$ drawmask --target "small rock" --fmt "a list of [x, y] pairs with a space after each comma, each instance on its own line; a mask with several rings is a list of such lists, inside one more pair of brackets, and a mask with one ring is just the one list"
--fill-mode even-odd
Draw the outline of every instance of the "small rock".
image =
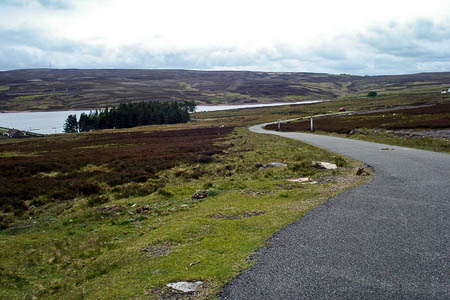
[[191, 267], [200, 263], [200, 261], [195, 261], [191, 263], [188, 265]]
[[330, 170], [337, 169], [337, 165], [333, 163], [325, 162], [313, 162], [313, 166], [316, 168], [322, 169], [326, 169]]
[[170, 283], [166, 285], [166, 286], [182, 292], [185, 293], [193, 292], [197, 290], [203, 283], [202, 281], [190, 282], [181, 281], [181, 282]]
[[368, 172], [363, 168], [358, 168], [357, 172], [356, 173], [357, 176], [368, 176], [371, 174]]
[[207, 191], [203, 190], [197, 190], [191, 198], [194, 199], [202, 199], [207, 197], [208, 195]]
[[302, 183], [309, 182], [310, 180], [310, 178], [306, 177], [302, 177], [298, 178], [289, 179], [286, 181], [294, 182], [298, 182]]

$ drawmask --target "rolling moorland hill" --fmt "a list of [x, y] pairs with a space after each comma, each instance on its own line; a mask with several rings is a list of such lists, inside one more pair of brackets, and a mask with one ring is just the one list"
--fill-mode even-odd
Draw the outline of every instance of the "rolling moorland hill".
[[394, 93], [421, 91], [439, 91], [450, 84], [450, 73], [425, 73], [406, 75], [374, 76], [357, 76], [345, 74], [337, 75], [318, 73], [291, 73], [232, 71], [151, 70], [109, 69], [82, 70], [76, 69], [30, 69], [0, 72], [0, 111], [47, 110], [83, 109], [109, 106], [124, 102], [140, 101], [144, 100], [165, 101], [196, 100], [198, 104], [229, 104], [291, 102], [316, 99], [332, 99], [343, 96], [367, 94], [367, 91], [374, 90], [385, 93]]

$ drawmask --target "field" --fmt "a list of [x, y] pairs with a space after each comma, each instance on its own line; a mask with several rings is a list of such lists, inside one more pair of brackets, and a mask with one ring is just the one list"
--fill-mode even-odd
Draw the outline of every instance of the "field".
[[51, 110], [88, 109], [116, 105], [121, 102], [154, 101], [175, 101], [194, 100], [199, 104], [233, 104], [256, 103], [293, 102], [306, 100], [333, 99], [351, 96], [356, 97], [366, 96], [368, 91], [373, 90], [385, 95], [397, 95], [403, 93], [439, 93], [442, 89], [447, 88], [450, 81], [450, 73], [427, 73], [391, 76], [355, 76], [343, 74], [339, 75], [312, 73], [297, 73], [213, 71], [165, 70], [69, 70], [47, 69], [31, 69], [0, 72], [0, 111]]
[[[450, 102], [450, 95], [443, 95], [433, 92], [415, 91], [409, 93], [405, 92], [400, 94], [382, 94], [373, 98], [365, 96], [358, 97], [351, 96], [311, 105], [294, 105], [266, 108], [247, 109], [231, 111], [221, 111], [197, 114], [198, 118], [236, 126], [246, 126], [250, 124], [255, 124], [280, 120], [303, 118], [314, 115], [331, 114], [337, 114], [340, 107], [344, 107], [351, 113], [365, 113], [360, 116], [355, 115], [329, 119], [315, 118], [315, 125], [316, 133], [330, 134], [382, 143], [435, 151], [449, 152], [449, 141], [448, 106]], [[283, 124], [281, 129], [288, 131], [305, 130], [309, 131], [309, 118], [308, 121], [299, 121]], [[408, 129], [382, 129], [383, 124], [388, 125], [387, 120], [394, 122], [389, 124], [394, 128], [410, 128]], [[333, 120], [328, 131], [318, 126], [324, 123], [328, 124], [328, 120]], [[364, 112], [390, 110], [389, 112], [368, 114]], [[352, 135], [346, 134], [354, 128], [358, 129]], [[423, 106], [432, 106], [429, 108], [410, 110]], [[402, 113], [405, 108], [409, 108], [406, 115]], [[373, 123], [368, 126], [370, 118]], [[271, 129], [277, 129], [275, 124]]]
[[[397, 145], [444, 152], [450, 152], [450, 103], [445, 102], [436, 104], [429, 104], [428, 106], [412, 107], [401, 109], [395, 109], [383, 110], [379, 112], [349, 115], [331, 116], [315, 118], [314, 123], [314, 131], [321, 133], [334, 133], [365, 140]], [[310, 131], [310, 120], [304, 120], [286, 123], [282, 125], [280, 131]], [[269, 129], [278, 130], [277, 125], [273, 124], [266, 127]], [[441, 136], [436, 135], [441, 132]]]
[[[206, 128], [170, 131], [140, 132], [124, 132], [80, 135], [75, 137], [36, 139], [28, 141], [0, 144], [0, 165], [3, 171], [0, 175], [0, 183], [3, 187], [0, 191], [0, 209], [5, 213], [20, 215], [31, 206], [40, 207], [54, 201], [70, 200], [76, 197], [103, 194], [114, 187], [132, 183], [126, 187], [126, 192], [122, 189], [118, 189], [117, 196], [151, 193], [163, 187], [164, 183], [158, 180], [157, 173], [181, 163], [193, 163], [209, 161], [214, 154], [221, 153], [220, 148], [212, 144], [219, 138], [232, 131], [232, 126], [223, 128]], [[202, 138], [201, 144], [192, 141]]]
[[[314, 128], [319, 131], [348, 134], [355, 129], [366, 128], [397, 129], [427, 129], [450, 128], [450, 103], [444, 103], [423, 107], [391, 110], [373, 113], [358, 115], [333, 116], [314, 119]], [[291, 122], [283, 125], [281, 131], [310, 131], [310, 120], [303, 120], [305, 121]], [[270, 129], [277, 129], [277, 124], [266, 126]]]
[[[253, 263], [249, 257], [274, 233], [297, 219], [332, 195], [366, 179], [353, 175], [360, 164], [298, 142], [277, 137], [250, 133], [246, 128], [219, 127], [216, 120], [205, 120], [182, 125], [150, 126], [117, 131], [109, 130], [83, 134], [59, 135], [36, 139], [0, 142], [0, 167], [2, 171], [2, 229], [0, 233], [0, 299], [189, 299], [165, 287], [167, 283], [179, 280], [203, 280], [202, 289], [189, 297], [204, 299], [213, 297], [229, 279]], [[341, 167], [335, 171], [315, 169], [313, 161], [335, 162]], [[273, 161], [287, 163], [287, 167], [259, 170], [259, 166]], [[286, 179], [308, 176], [315, 184], [292, 183]]]
[[[15, 140], [1, 140], [0, 145], [1, 191], [0, 238], [0, 299], [213, 299], [227, 281], [253, 264], [251, 255], [276, 232], [296, 220], [331, 196], [370, 178], [355, 175], [356, 169], [362, 165], [347, 158], [295, 141], [269, 135], [259, 135], [249, 132], [247, 127], [252, 124], [337, 112], [341, 106], [357, 113], [373, 109], [387, 109], [391, 111], [333, 118], [325, 120], [345, 136], [399, 143], [440, 151], [448, 151], [448, 140], [433, 138], [407, 138], [391, 135], [384, 131], [415, 127], [448, 127], [448, 97], [422, 87], [398, 94], [385, 91], [374, 98], [353, 95], [320, 104], [196, 113], [189, 124], [162, 125]], [[187, 295], [181, 295], [166, 287], [167, 283], [181, 280], [204, 281], [200, 291]], [[315, 168], [314, 161], [334, 162], [340, 167], [336, 171]], [[284, 162], [288, 167], [260, 168], [270, 162]], [[297, 129], [284, 126], [300, 126], [301, 122], [283, 124], [282, 130]], [[359, 131], [349, 136], [346, 130], [357, 126]], [[306, 183], [288, 181], [304, 177], [310, 180]], [[195, 89], [195, 84], [179, 84], [185, 89]]]
[[395, 95], [386, 95], [382, 94], [374, 98], [370, 98], [365, 96], [361, 97], [352, 96], [315, 104], [303, 105], [292, 105], [264, 108], [245, 109], [225, 111], [220, 111], [204, 113], [197, 113], [195, 116], [201, 120], [214, 120], [218, 123], [227, 124], [232, 124], [235, 126], [243, 126], [279, 120], [299, 118], [315, 115], [337, 113], [340, 107], [345, 107], [348, 111], [355, 112], [362, 112], [383, 109], [393, 109], [412, 106], [412, 107], [437, 104], [450, 102], [450, 95], [443, 96], [438, 93], [427, 93], [423, 92], [417, 93], [405, 93]]

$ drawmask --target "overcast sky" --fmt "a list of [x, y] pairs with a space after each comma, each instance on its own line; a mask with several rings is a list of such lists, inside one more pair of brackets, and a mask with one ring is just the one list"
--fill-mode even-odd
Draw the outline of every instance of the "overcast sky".
[[213, 70], [238, 70], [344, 73], [363, 75], [450, 71], [450, 1], [428, 0], [379, 0], [375, 1], [353, 0], [318, 0], [312, 1], [260, 0], [19, 0], [0, 0], [0, 70], [43, 67], [64, 68], [167, 68]]

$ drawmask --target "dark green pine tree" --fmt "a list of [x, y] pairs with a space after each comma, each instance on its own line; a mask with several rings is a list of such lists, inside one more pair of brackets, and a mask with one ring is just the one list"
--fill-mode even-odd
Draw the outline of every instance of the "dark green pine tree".
[[98, 110], [92, 111], [88, 114], [82, 113], [78, 123], [76, 123], [76, 115], [70, 116], [66, 122], [65, 128], [66, 132], [83, 132], [100, 129], [115, 128], [126, 128], [145, 125], [156, 124], [165, 124], [184, 123], [190, 121], [190, 112], [195, 111], [195, 101], [185, 101], [176, 103], [160, 102], [121, 103], [118, 107], [106, 108], [103, 110]]
[[75, 114], [73, 115], [69, 115], [66, 120], [64, 126], [64, 132], [67, 133], [74, 133], [78, 132], [78, 124], [76, 115]]
[[87, 123], [88, 116], [84, 113], [85, 112], [81, 113], [78, 123], [79, 129], [80, 132], [84, 132], [88, 131], [86, 121]]

